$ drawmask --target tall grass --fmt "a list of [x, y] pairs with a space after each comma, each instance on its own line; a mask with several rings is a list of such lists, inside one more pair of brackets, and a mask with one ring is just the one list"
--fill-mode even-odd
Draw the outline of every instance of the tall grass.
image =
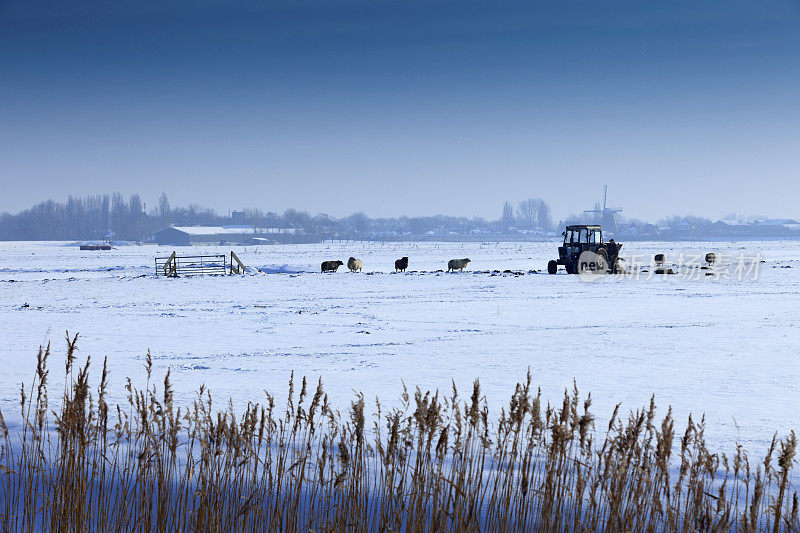
[[448, 395], [419, 391], [402, 393], [398, 406], [387, 410], [378, 400], [370, 408], [359, 394], [343, 414], [329, 404], [321, 382], [313, 386], [292, 377], [285, 406], [268, 394], [238, 414], [231, 405], [217, 411], [210, 392], [202, 387], [190, 406], [176, 406], [169, 372], [156, 384], [148, 354], [146, 385], [140, 389], [127, 380], [127, 403], [111, 407], [106, 401], [108, 378], [105, 362], [98, 387], [89, 386], [89, 359], [80, 365], [76, 358], [76, 337], [67, 337], [66, 378], [57, 408], [51, 411], [48, 395], [50, 346], [39, 350], [34, 382], [19, 391], [22, 426], [10, 434], [0, 412], [0, 525], [4, 531], [257, 531], [338, 530], [356, 531], [487, 530], [677, 530], [798, 531], [798, 495], [790, 483], [797, 441], [794, 432], [780, 442], [774, 437], [767, 456], [756, 464], [739, 445], [730, 456], [709, 451], [706, 445], [704, 421], [690, 418], [682, 435], [677, 435], [671, 411], [657, 421], [655, 403], [621, 417], [617, 408], [609, 421], [598, 427], [590, 411], [591, 397], [582, 398], [576, 388], [566, 392], [560, 405], [545, 405], [529, 376], [519, 384], [498, 418], [491, 418], [477, 380], [469, 396], [462, 398], [454, 385]]

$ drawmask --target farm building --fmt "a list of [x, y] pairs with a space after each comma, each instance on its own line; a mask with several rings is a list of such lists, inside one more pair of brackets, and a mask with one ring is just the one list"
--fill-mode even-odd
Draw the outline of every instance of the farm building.
[[153, 236], [155, 242], [160, 245], [166, 245], [223, 244], [243, 245], [285, 243], [308, 243], [319, 242], [319, 238], [300, 229], [288, 228], [257, 228], [250, 226], [232, 225], [230, 226], [177, 226], [164, 228], [155, 232]]
[[717, 221], [710, 226], [708, 233], [711, 235], [727, 237], [748, 238], [755, 238], [776, 237], [783, 236], [789, 238], [797, 238], [800, 234], [800, 223], [793, 219], [770, 219], [752, 222], [739, 220], [726, 219]]

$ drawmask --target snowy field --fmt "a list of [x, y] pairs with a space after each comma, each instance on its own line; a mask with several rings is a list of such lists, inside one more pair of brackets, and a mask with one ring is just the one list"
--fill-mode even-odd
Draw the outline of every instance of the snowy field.
[[[236, 405], [263, 400], [264, 388], [284, 398], [290, 371], [314, 381], [321, 375], [332, 402], [346, 409], [355, 389], [390, 404], [396, 403], [403, 384], [449, 392], [453, 379], [466, 397], [478, 376], [496, 417], [529, 367], [546, 399], [558, 405], [564, 388], [576, 381], [583, 394], [591, 392], [600, 430], [618, 401], [624, 413], [646, 404], [654, 393], [662, 416], [671, 404], [682, 429], [688, 414], [706, 415], [708, 439], [714, 450], [731, 452], [735, 441], [760, 455], [773, 435], [800, 429], [800, 243], [628, 243], [621, 255], [666, 253], [670, 261], [683, 254], [762, 254], [758, 280], [719, 279], [715, 276], [619, 279], [586, 284], [576, 276], [540, 274], [557, 251], [554, 243], [339, 243], [233, 248], [245, 264], [261, 270], [244, 276], [167, 279], [154, 277], [154, 257], [168, 255], [172, 248], [152, 246], [123, 246], [111, 251], [84, 252], [63, 243], [0, 243], [0, 300], [2, 319], [0, 342], [0, 406], [9, 422], [16, 418], [20, 382], [31, 383], [38, 345], [53, 340], [51, 399], [55, 400], [63, 378], [64, 331], [79, 332], [79, 357], [92, 356], [95, 383], [104, 357], [108, 355], [113, 399], [123, 401], [125, 376], [143, 385], [145, 351], [152, 350], [158, 381], [170, 366], [179, 402], [188, 402], [201, 384], [209, 385], [221, 409], [230, 396]], [[319, 274], [321, 260], [346, 260], [351, 254], [364, 260], [364, 273]], [[469, 273], [439, 274], [450, 258], [471, 258]], [[178, 253], [227, 253], [232, 247], [178, 248]], [[410, 256], [409, 273], [392, 274], [394, 259]], [[524, 275], [485, 273], [507, 269], [523, 271]]]

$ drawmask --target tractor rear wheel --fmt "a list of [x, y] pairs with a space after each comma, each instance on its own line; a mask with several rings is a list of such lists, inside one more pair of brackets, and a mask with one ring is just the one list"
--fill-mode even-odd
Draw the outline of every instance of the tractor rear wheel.
[[609, 262], [608, 253], [606, 249], [605, 248], [601, 248], [597, 250], [597, 254], [601, 257], [604, 264], [603, 273], [607, 272], [609, 267]]
[[556, 261], [551, 259], [548, 263], [547, 270], [548, 270], [548, 274], [555, 274], [557, 273], [558, 265]]

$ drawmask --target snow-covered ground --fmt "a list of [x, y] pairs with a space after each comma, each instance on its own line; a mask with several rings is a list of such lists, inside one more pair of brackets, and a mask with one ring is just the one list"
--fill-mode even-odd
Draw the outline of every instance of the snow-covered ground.
[[[245, 263], [264, 272], [241, 276], [168, 279], [154, 277], [154, 256], [170, 254], [171, 247], [127, 246], [110, 251], [85, 252], [65, 243], [0, 243], [0, 366], [0, 405], [8, 421], [14, 420], [20, 383], [32, 381], [37, 346], [51, 339], [55, 348], [51, 366], [52, 400], [63, 377], [64, 331], [80, 332], [79, 356], [92, 356], [96, 383], [103, 357], [108, 356], [114, 400], [123, 400], [125, 376], [143, 385], [145, 352], [151, 349], [159, 380], [170, 366], [179, 401], [189, 401], [200, 384], [209, 385], [221, 408], [230, 396], [236, 405], [264, 399], [264, 388], [283, 397], [291, 371], [315, 381], [321, 375], [332, 402], [346, 408], [355, 390], [393, 404], [402, 390], [401, 379], [411, 387], [449, 391], [453, 379], [465, 397], [478, 377], [495, 416], [530, 367], [534, 381], [553, 404], [575, 380], [583, 393], [592, 392], [595, 414], [604, 424], [617, 401], [625, 411], [643, 406], [654, 393], [662, 416], [670, 404], [682, 426], [688, 413], [706, 414], [710, 444], [728, 452], [735, 441], [760, 454], [776, 430], [780, 436], [800, 428], [800, 318], [800, 243], [628, 243], [622, 255], [666, 253], [671, 262], [681, 254], [761, 252], [764, 260], [757, 280], [728, 280], [704, 275], [692, 280], [680, 276], [582, 282], [577, 276], [541, 274], [556, 251], [554, 243], [338, 243], [233, 248]], [[346, 261], [351, 254], [364, 260], [364, 273], [319, 274], [319, 262], [329, 259]], [[433, 271], [445, 268], [448, 259], [470, 257], [470, 273], [448, 274]], [[178, 253], [227, 253], [232, 247], [178, 248]], [[409, 273], [392, 274], [394, 259], [410, 256]], [[524, 275], [477, 273], [507, 269], [524, 271]]]

